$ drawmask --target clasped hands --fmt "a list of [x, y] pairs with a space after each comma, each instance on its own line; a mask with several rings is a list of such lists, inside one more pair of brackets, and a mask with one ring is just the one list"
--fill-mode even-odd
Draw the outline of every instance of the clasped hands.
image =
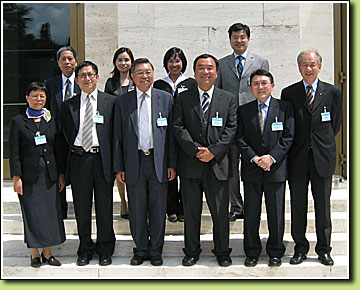
[[270, 156], [271, 155], [264, 155], [262, 156], [255, 156], [253, 160], [254, 163], [260, 167], [265, 171], [270, 171], [270, 168], [274, 161]]
[[203, 162], [207, 162], [211, 161], [214, 157], [214, 154], [206, 147], [198, 147], [199, 152], [197, 152], [196, 156], [199, 160]]

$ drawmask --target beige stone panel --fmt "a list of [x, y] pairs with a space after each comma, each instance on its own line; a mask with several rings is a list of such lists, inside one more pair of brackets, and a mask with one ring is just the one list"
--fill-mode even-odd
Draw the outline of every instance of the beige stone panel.
[[291, 3], [287, 2], [285, 3], [264, 3], [264, 25], [268, 26], [269, 25], [281, 25], [288, 26], [299, 25], [299, 3]]

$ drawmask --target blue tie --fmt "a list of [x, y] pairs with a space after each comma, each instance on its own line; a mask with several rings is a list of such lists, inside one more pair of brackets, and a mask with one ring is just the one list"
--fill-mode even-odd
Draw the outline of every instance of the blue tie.
[[140, 149], [144, 152], [148, 151], [150, 147], [150, 143], [149, 124], [149, 118], [147, 105], [145, 100], [146, 96], [146, 92], [141, 95], [142, 100], [141, 98], [139, 113], [139, 145]]
[[205, 116], [208, 110], [209, 106], [209, 97], [208, 93], [204, 92], [203, 94], [202, 109], [203, 113], [203, 117], [205, 120]]
[[238, 65], [237, 66], [238, 74], [240, 80], [241, 78], [242, 73], [243, 71], [242, 59], [243, 61], [244, 57], [242, 56], [237, 56], [237, 57], [239, 61]]

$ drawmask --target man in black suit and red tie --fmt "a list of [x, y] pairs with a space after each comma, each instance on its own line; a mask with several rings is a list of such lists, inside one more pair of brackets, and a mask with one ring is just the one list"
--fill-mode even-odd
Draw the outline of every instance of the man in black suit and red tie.
[[185, 266], [195, 265], [201, 252], [200, 241], [200, 232], [203, 192], [205, 192], [206, 199], [213, 221], [213, 227], [214, 253], [220, 266], [228, 267], [232, 264], [230, 256], [228, 207], [229, 197], [229, 180], [232, 174], [230, 156], [230, 145], [236, 133], [236, 119], [237, 101], [235, 95], [213, 86], [217, 77], [218, 63], [216, 58], [208, 54], [203, 54], [196, 58], [193, 65], [197, 85], [179, 94], [175, 101], [174, 124], [174, 133], [179, 145], [178, 165], [185, 218], [185, 246], [184, 250], [185, 256], [181, 263]]
[[[65, 176], [67, 184], [71, 184], [78, 233], [80, 242], [77, 253], [78, 257], [76, 264], [81, 267], [87, 265], [96, 251], [99, 257], [99, 265], [103, 266], [110, 265], [112, 261], [111, 257], [114, 251], [115, 243], [115, 236], [113, 228], [113, 188], [115, 176], [112, 169], [113, 121], [115, 97], [97, 89], [98, 76], [98, 67], [92, 61], [84, 61], [75, 68], [75, 78], [81, 89], [81, 94], [77, 95], [63, 103], [60, 110], [61, 129], [66, 142], [62, 142], [62, 155], [67, 157], [66, 164], [60, 164], [66, 167]], [[95, 244], [91, 237], [91, 213], [93, 197], [95, 202], [97, 237]]]
[[332, 176], [335, 170], [336, 160], [336, 151], [335, 136], [339, 132], [342, 122], [342, 96], [340, 90], [335, 86], [319, 80], [318, 75], [321, 70], [322, 59], [319, 53], [313, 50], [300, 52], [297, 58], [298, 67], [303, 80], [289, 86], [282, 91], [281, 98], [292, 103], [294, 108], [295, 122], [296, 129], [294, 141], [288, 155], [288, 179], [291, 196], [291, 232], [295, 243], [294, 256], [290, 259], [290, 264], [300, 264], [304, 261], [309, 250], [309, 243], [305, 236], [307, 223], [308, 191], [309, 182], [311, 182], [311, 189], [314, 201], [315, 209], [317, 242], [315, 250], [321, 263], [325, 265], [333, 265], [334, 262], [330, 255], [331, 249], [330, 243], [331, 239], [331, 232], [330, 199], [332, 183]]
[[292, 105], [288, 102], [276, 99], [271, 94], [275, 85], [273, 77], [269, 71], [258, 69], [250, 75], [250, 89], [256, 100], [239, 107], [238, 112], [238, 126], [235, 141], [241, 154], [241, 176], [244, 186], [244, 203], [245, 207], [244, 216], [244, 248], [246, 256], [245, 266], [252, 267], [256, 265], [262, 249], [259, 231], [261, 216], [262, 198], [264, 191], [269, 235], [266, 246], [266, 252], [270, 258], [268, 265], [272, 267], [280, 266], [282, 257], [285, 251], [285, 247], [283, 243], [284, 225], [285, 191], [287, 162], [286, 157], [293, 141], [295, 128]]
[[[50, 110], [52, 116], [55, 120], [57, 124], [58, 130], [60, 123], [58, 117], [60, 109], [62, 102], [70, 98], [75, 94], [79, 94], [81, 90], [79, 86], [75, 81], [75, 69], [77, 65], [77, 55], [76, 50], [69, 46], [64, 46], [59, 49], [56, 54], [57, 64], [61, 71], [61, 74], [50, 78], [44, 81], [48, 92], [48, 98], [46, 104], [46, 108]], [[63, 220], [67, 218], [67, 214], [68, 206], [66, 199], [66, 187], [60, 192], [61, 207]]]

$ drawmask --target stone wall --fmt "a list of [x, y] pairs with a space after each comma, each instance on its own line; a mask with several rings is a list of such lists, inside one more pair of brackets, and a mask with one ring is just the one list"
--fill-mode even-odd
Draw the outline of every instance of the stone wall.
[[276, 84], [274, 96], [278, 98], [282, 88], [300, 79], [296, 61], [296, 57], [300, 50], [308, 48], [317, 48], [323, 56], [324, 63], [320, 78], [325, 81], [333, 82], [333, 3], [278, 3], [228, 2], [224, 3], [210, 2], [198, 3], [185, 2], [131, 3], [85, 3], [85, 50], [86, 59], [94, 61], [99, 67], [100, 74], [99, 89], [103, 91], [105, 82], [113, 68], [112, 61], [113, 54], [118, 47], [124, 46], [128, 47], [133, 51], [135, 58], [142, 57], [148, 57], [155, 67], [155, 79], [164, 77], [166, 73], [162, 65], [163, 56], [170, 47], [177, 46], [183, 49], [187, 57], [188, 67], [185, 74], [193, 77], [192, 63], [195, 57], [202, 53], [210, 53], [219, 58], [231, 53], [227, 30], [234, 22], [241, 22], [250, 26], [251, 34], [249, 48], [253, 53], [263, 55], [269, 60], [270, 70], [274, 76]]

